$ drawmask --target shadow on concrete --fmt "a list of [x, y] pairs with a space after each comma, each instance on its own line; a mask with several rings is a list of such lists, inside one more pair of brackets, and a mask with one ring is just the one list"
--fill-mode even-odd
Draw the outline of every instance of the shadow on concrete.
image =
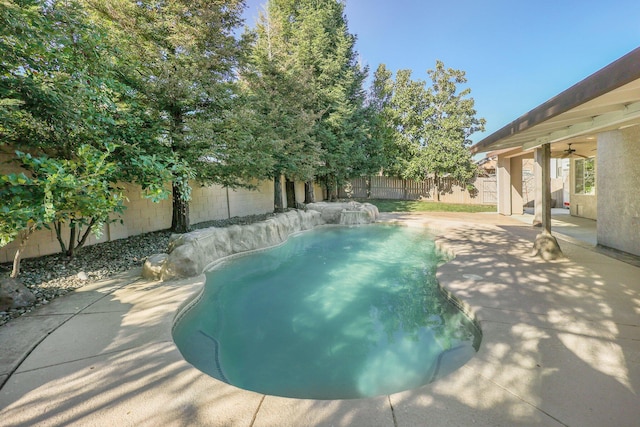
[[439, 241], [457, 256], [438, 270], [439, 281], [475, 311], [484, 333], [479, 353], [461, 369], [438, 381], [418, 389], [371, 399], [326, 401], [282, 398], [244, 391], [208, 377], [186, 363], [174, 345], [170, 334], [175, 311], [199, 291], [201, 284], [191, 281], [157, 283], [137, 282], [118, 289], [78, 313], [53, 331], [22, 363], [0, 391], [0, 426], [38, 425], [241, 426], [300, 426], [305, 425], [366, 426], [535, 425], [632, 426], [640, 419], [640, 284], [640, 269], [570, 243], [562, 244], [567, 258], [549, 263], [529, 256], [537, 230], [490, 214], [469, 216], [395, 215], [396, 221], [413, 222], [439, 231]]
[[[468, 302], [478, 314], [484, 334], [481, 350], [462, 372], [454, 373], [451, 378], [420, 390], [391, 397], [399, 425], [427, 420], [435, 411], [437, 419], [446, 420], [446, 412], [457, 409], [470, 413], [466, 422], [489, 424], [494, 414], [501, 414], [500, 423], [508, 425], [525, 424], [596, 425], [634, 425], [640, 415], [638, 388], [640, 384], [640, 368], [637, 364], [640, 347], [640, 291], [637, 278], [640, 272], [637, 268], [569, 244], [563, 246], [568, 258], [558, 262], [547, 262], [528, 256], [537, 231], [517, 225], [508, 225], [495, 229], [461, 227], [448, 231], [442, 241], [457, 254], [455, 259], [441, 268], [439, 279], [461, 299]], [[483, 277], [477, 281], [463, 280], [466, 272]]]
[[[185, 285], [179, 282], [156, 284], [138, 282], [114, 291], [85, 308], [49, 334], [22, 363], [0, 391], [0, 426], [35, 425], [207, 425], [218, 419], [218, 425], [233, 425], [239, 417], [249, 423], [261, 396], [255, 395], [252, 403], [245, 392], [229, 387], [206, 387], [206, 393], [197, 385], [214, 381], [195, 370], [183, 360], [172, 341], [170, 333], [175, 311], [194, 291], [194, 285]], [[221, 415], [209, 417], [219, 405], [225, 406], [229, 400], [234, 400], [230, 407], [239, 407], [234, 398], [241, 395], [241, 402], [249, 402], [249, 411], [236, 413], [226, 412], [227, 420]]]

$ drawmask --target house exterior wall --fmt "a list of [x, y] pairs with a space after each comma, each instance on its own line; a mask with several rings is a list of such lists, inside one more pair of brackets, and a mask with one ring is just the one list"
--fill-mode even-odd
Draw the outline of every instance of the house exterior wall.
[[[558, 164], [559, 159], [552, 158], [550, 168], [551, 204], [552, 208], [559, 208], [563, 206], [565, 201], [564, 193], [565, 189], [565, 180], [568, 189], [568, 170], [566, 178], [557, 172]], [[534, 207], [535, 203], [535, 190], [534, 163], [533, 159], [522, 159], [522, 200], [523, 206]]]
[[598, 134], [597, 181], [597, 208], [598, 212], [597, 235], [598, 244], [640, 256], [640, 166], [638, 162], [640, 158], [640, 125], [624, 129]]
[[[498, 193], [498, 212], [504, 215], [516, 215], [524, 213], [523, 207], [534, 207], [535, 201], [535, 179], [533, 170], [534, 164], [533, 159], [520, 157], [507, 158], [507, 157], [498, 156], [498, 164], [496, 172], [499, 190]], [[551, 199], [552, 207], [562, 207], [564, 200], [563, 192], [565, 188], [564, 177], [555, 172], [556, 167], [556, 159], [551, 159], [551, 177], [550, 181], [551, 191]]]
[[570, 197], [571, 202], [570, 207], [570, 215], [580, 217], [596, 220], [598, 219], [597, 210], [598, 212], [597, 203], [597, 195], [580, 195], [572, 193]]

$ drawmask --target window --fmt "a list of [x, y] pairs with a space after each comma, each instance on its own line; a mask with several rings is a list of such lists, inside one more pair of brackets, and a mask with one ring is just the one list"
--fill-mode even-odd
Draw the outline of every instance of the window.
[[595, 162], [593, 158], [588, 159], [581, 159], [575, 160], [575, 194], [591, 195], [595, 194]]

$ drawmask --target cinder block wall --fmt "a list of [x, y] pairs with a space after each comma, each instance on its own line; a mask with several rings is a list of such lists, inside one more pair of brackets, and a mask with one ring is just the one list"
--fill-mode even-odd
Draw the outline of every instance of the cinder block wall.
[[[190, 223], [195, 224], [211, 220], [223, 219], [235, 216], [243, 216], [273, 212], [273, 182], [256, 182], [257, 190], [238, 189], [234, 190], [214, 185], [205, 187], [193, 183], [192, 199], [190, 205]], [[123, 220], [106, 225], [102, 236], [97, 240], [92, 234], [87, 241], [87, 245], [119, 239], [150, 232], [169, 229], [171, 225], [172, 209], [172, 198], [156, 203], [144, 198], [140, 186], [129, 184], [123, 184], [128, 200], [125, 204], [126, 208], [122, 215], [116, 218]], [[45, 229], [34, 232], [28, 242], [23, 258], [36, 257], [60, 252], [60, 247], [53, 229]], [[19, 242], [14, 241], [0, 248], [0, 263], [12, 262]], [[19, 171], [16, 167], [3, 164], [1, 171], [5, 174]], [[67, 238], [68, 234], [63, 228], [63, 236]]]
[[640, 158], [640, 125], [624, 129], [598, 134], [597, 152], [597, 239], [599, 244], [640, 256], [640, 168], [637, 163]]
[[[192, 199], [189, 207], [190, 219], [190, 224], [195, 224], [207, 221], [222, 219], [228, 218], [227, 193], [223, 187], [215, 186], [201, 186], [197, 184], [193, 184], [192, 191]], [[171, 208], [169, 214], [169, 223], [167, 229], [171, 224]]]
[[[190, 223], [194, 224], [233, 217], [261, 214], [272, 212], [274, 208], [274, 188], [273, 181], [255, 181], [255, 189], [228, 189], [219, 185], [204, 186], [192, 181], [192, 196], [190, 204]], [[87, 245], [120, 239], [150, 232], [169, 229], [171, 225], [172, 213], [172, 197], [157, 203], [145, 198], [140, 187], [132, 184], [119, 184], [124, 188], [127, 199], [125, 203], [126, 208], [122, 215], [113, 217], [119, 220], [106, 225], [99, 239], [92, 235], [87, 240]], [[36, 257], [60, 252], [60, 247], [53, 228], [35, 231], [29, 239], [23, 258]], [[0, 154], [0, 174], [21, 173], [21, 168], [11, 161], [14, 157], [12, 147], [5, 146]], [[14, 241], [0, 248], [0, 263], [12, 262], [19, 243]], [[300, 201], [304, 201], [304, 183], [296, 183], [296, 193]], [[68, 229], [63, 228], [62, 236], [68, 239]], [[283, 197], [286, 201], [286, 190], [283, 185]]]
[[[274, 211], [274, 186], [272, 181], [263, 181], [255, 184], [258, 186], [256, 191], [241, 189], [233, 190], [229, 188], [229, 205], [230, 217], [251, 215], [254, 214], [261, 214]], [[285, 189], [283, 187], [283, 193], [286, 197]]]

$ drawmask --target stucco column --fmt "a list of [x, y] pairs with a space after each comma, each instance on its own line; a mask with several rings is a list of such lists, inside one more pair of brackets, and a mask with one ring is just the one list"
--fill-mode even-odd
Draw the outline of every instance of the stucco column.
[[512, 214], [519, 215], [523, 214], [523, 201], [522, 192], [523, 188], [522, 181], [522, 157], [510, 158], [510, 176], [511, 198], [511, 210]]
[[596, 192], [597, 202], [597, 240], [598, 244], [640, 256], [640, 167], [638, 163], [640, 156], [640, 126], [632, 126], [618, 130], [605, 132], [598, 135], [597, 142]]
[[498, 213], [505, 215], [510, 215], [514, 214], [518, 215], [523, 213], [522, 182], [522, 160], [520, 157], [510, 158], [498, 155], [496, 175], [497, 176], [498, 206]]
[[551, 202], [550, 179], [550, 144], [545, 144], [540, 147], [536, 148], [534, 152], [535, 199], [534, 216], [533, 225], [537, 227], [541, 226], [545, 232], [551, 234]]
[[540, 147], [535, 149], [534, 155], [535, 189], [535, 207], [534, 226], [542, 226], [542, 231], [536, 238], [534, 245], [533, 255], [538, 255], [547, 260], [551, 260], [559, 258], [563, 256], [557, 240], [551, 234], [551, 192], [550, 169], [550, 144], [545, 144]]
[[497, 208], [499, 214], [506, 215], [512, 215], [511, 190], [511, 164], [510, 159], [498, 154], [496, 175], [497, 177]]
[[538, 227], [542, 226], [542, 214], [543, 192], [544, 187], [542, 173], [542, 147], [534, 149], [534, 163], [533, 167], [534, 173], [534, 211], [533, 226]]
[[551, 151], [550, 144], [544, 144], [541, 149], [541, 163], [543, 192], [542, 199], [542, 226], [544, 231], [549, 234], [551, 233], [551, 188], [550, 169]]

